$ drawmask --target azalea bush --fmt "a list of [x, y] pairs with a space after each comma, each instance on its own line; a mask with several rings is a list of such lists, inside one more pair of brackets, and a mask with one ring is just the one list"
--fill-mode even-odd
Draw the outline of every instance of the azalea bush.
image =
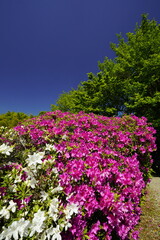
[[139, 220], [141, 212], [140, 204], [146, 185], [149, 181], [151, 172], [152, 161], [151, 152], [156, 149], [154, 135], [155, 131], [144, 117], [140, 118], [133, 116], [115, 117], [111, 118], [80, 112], [79, 114], [63, 113], [59, 111], [45, 113], [41, 116], [27, 120], [21, 125], [9, 130], [1, 128], [0, 143], [0, 157], [1, 161], [0, 168], [0, 176], [2, 184], [0, 188], [0, 212], [1, 230], [0, 239], [45, 239], [82, 240], [89, 239], [93, 240], [104, 239], [128, 239], [129, 234], [132, 233], [132, 238], [137, 240], [138, 236], [137, 232], [132, 231]]

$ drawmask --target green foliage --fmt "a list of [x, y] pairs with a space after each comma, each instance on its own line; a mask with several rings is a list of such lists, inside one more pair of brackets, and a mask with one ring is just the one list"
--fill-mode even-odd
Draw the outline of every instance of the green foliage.
[[123, 39], [122, 35], [117, 35], [118, 39], [118, 44], [111, 43], [111, 49], [115, 52], [116, 56], [113, 60], [105, 58], [103, 63], [99, 63], [99, 70], [98, 74], [88, 73], [88, 80], [80, 83], [76, 90], [71, 90], [70, 92], [61, 94], [56, 104], [52, 110], [59, 109], [63, 111], [69, 111], [75, 113], [80, 111], [89, 112], [106, 116], [113, 116], [132, 113], [138, 116], [145, 116], [153, 125], [157, 131], [157, 143], [160, 147], [160, 25], [154, 20], [149, 20], [146, 14], [143, 14], [140, 25], [137, 24], [133, 33], [129, 32]]
[[119, 44], [111, 44], [111, 48], [116, 54], [116, 59], [111, 60], [106, 57], [103, 63], [99, 63], [99, 67], [100, 71], [96, 74], [88, 73], [88, 80], [80, 83], [76, 90], [71, 90], [70, 92], [61, 94], [57, 101], [56, 105], [52, 105], [52, 110], [69, 111], [75, 113], [79, 111], [83, 111], [88, 113], [91, 112], [98, 114], [110, 116], [117, 115], [120, 113], [133, 113], [139, 116], [145, 115], [155, 126], [159, 125], [160, 105], [160, 43], [160, 27], [155, 20], [148, 20], [146, 15], [142, 15], [141, 24], [136, 26], [134, 33], [126, 33], [126, 40], [120, 35], [118, 35]]
[[24, 113], [20, 112], [12, 112], [8, 111], [7, 113], [3, 114], [0, 115], [0, 126], [2, 126], [6, 127], [11, 128], [17, 125], [19, 125], [17, 124], [25, 120], [26, 119], [32, 118], [33, 116], [34, 115], [30, 115], [30, 116]]
[[117, 78], [116, 73], [120, 65], [114, 63], [113, 61], [106, 58], [103, 64], [98, 63], [101, 70], [96, 76], [92, 73], [88, 73], [88, 80], [83, 82], [78, 86], [77, 90], [71, 90], [70, 92], [61, 94], [55, 105], [52, 105], [52, 112], [58, 109], [64, 112], [68, 111], [74, 113], [78, 113], [79, 111], [83, 111], [87, 113], [93, 112], [93, 113], [97, 114], [110, 116], [117, 115], [119, 111], [123, 111], [125, 107], [123, 104], [124, 100], [124, 96], [121, 91], [122, 85], [121, 81]]
[[[75, 96], [76, 96], [76, 92], [77, 92], [76, 90], [72, 90], [68, 93], [64, 92], [64, 93], [60, 95], [59, 99], [57, 100], [56, 105], [51, 105], [51, 109], [52, 111], [61, 110], [63, 112], [73, 112], [73, 113], [77, 112], [76, 109], [77, 108], [76, 103], [77, 100]], [[78, 94], [80, 94], [79, 91]]]
[[154, 154], [155, 164], [154, 169], [159, 175], [160, 167], [159, 155], [160, 153], [160, 43], [160, 25], [154, 20], [148, 20], [147, 15], [143, 15], [142, 20], [140, 26], [137, 25], [134, 33], [126, 33], [127, 39], [126, 42], [122, 36], [119, 36], [119, 45], [113, 44], [111, 45], [112, 49], [116, 52], [115, 64], [119, 64], [121, 67], [121, 71], [120, 78], [121, 76], [123, 88], [122, 91], [126, 99], [124, 102], [126, 108], [125, 113], [133, 113], [138, 116], [143, 116], [147, 117], [150, 122], [152, 122], [157, 131], [157, 141], [158, 151]]
[[40, 116], [46, 113], [48, 111], [43, 111], [39, 112], [38, 116]]
[[139, 116], [143, 115], [147, 117], [155, 125], [160, 115], [160, 51], [160, 25], [158, 25], [156, 21], [152, 20], [148, 20], [146, 15], [143, 15], [140, 27], [137, 26], [134, 33], [127, 33], [127, 42], [119, 35], [119, 45], [113, 44], [111, 45], [117, 56], [115, 59], [116, 64], [120, 64], [122, 73], [126, 75], [122, 77], [122, 81], [125, 82], [123, 92], [126, 97], [126, 101], [124, 103], [127, 113], [133, 113]]

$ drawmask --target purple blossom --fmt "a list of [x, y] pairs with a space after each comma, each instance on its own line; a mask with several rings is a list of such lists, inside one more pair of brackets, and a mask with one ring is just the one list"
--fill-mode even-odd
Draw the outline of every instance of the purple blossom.
[[[126, 240], [129, 234], [138, 222], [141, 214], [140, 203], [142, 192], [148, 181], [153, 160], [150, 153], [156, 149], [155, 140], [155, 131], [147, 121], [145, 117], [139, 118], [135, 116], [128, 116], [111, 118], [92, 114], [88, 114], [81, 112], [77, 114], [67, 113], [63, 113], [60, 111], [49, 112], [39, 117], [27, 121], [22, 125], [13, 128], [30, 143], [27, 147], [30, 148], [32, 144], [40, 151], [44, 148], [46, 143], [50, 144], [54, 144], [56, 150], [53, 156], [55, 159], [55, 166], [58, 170], [59, 174], [59, 181], [67, 197], [67, 201], [71, 204], [74, 203], [79, 205], [79, 213], [71, 219], [72, 227], [62, 234], [62, 239], [73, 239], [78, 240], [83, 239], [84, 231], [91, 240], [95, 240], [100, 239], [98, 235], [102, 229], [106, 239], [111, 240], [114, 233], [122, 240]], [[32, 195], [22, 200], [18, 199], [14, 199], [20, 209], [24, 207], [24, 202], [29, 205]], [[52, 169], [48, 167], [42, 179], [51, 175]], [[28, 176], [24, 171], [20, 178], [25, 182]], [[45, 161], [53, 159], [51, 154], [46, 153]], [[2, 198], [7, 190], [0, 188]], [[135, 240], [139, 237], [136, 231], [132, 235]], [[6, 166], [3, 170], [7, 171], [14, 166]], [[20, 169], [20, 165], [14, 167]], [[66, 204], [65, 200], [62, 204]]]

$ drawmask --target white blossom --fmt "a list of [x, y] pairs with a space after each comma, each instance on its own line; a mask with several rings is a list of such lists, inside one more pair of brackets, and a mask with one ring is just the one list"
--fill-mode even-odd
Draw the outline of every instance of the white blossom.
[[55, 157], [53, 155], [52, 158], [48, 159], [43, 162], [43, 164], [48, 164], [49, 163], [53, 164], [55, 161]]
[[5, 207], [3, 207], [0, 211], [0, 218], [5, 217], [3, 218], [9, 219], [10, 218], [10, 214], [9, 210]]
[[50, 144], [46, 144], [46, 146], [45, 150], [52, 151], [56, 151], [56, 150], [55, 146]]
[[22, 240], [23, 236], [26, 237], [28, 233], [28, 229], [30, 225], [30, 222], [29, 221], [24, 219], [25, 218], [23, 218], [18, 221], [11, 222], [13, 223], [7, 228], [2, 228], [4, 229], [0, 235], [0, 240], [4, 239], [7, 240], [12, 239], [12, 236], [14, 240], [16, 240], [20, 239], [19, 236], [19, 234]]
[[50, 227], [50, 228], [46, 230], [46, 233], [49, 240], [50, 238], [51, 237], [52, 237], [51, 240], [61, 240], [62, 238], [60, 234], [61, 233], [59, 227], [59, 225], [57, 225], [56, 228], [54, 228]]
[[64, 140], [67, 140], [67, 135], [66, 134], [62, 136], [63, 141]]
[[65, 231], [69, 230], [67, 229], [69, 228], [73, 225], [67, 220], [67, 221], [62, 222], [60, 225], [61, 228], [66, 230]]
[[63, 190], [63, 189], [60, 185], [54, 188], [52, 189], [54, 190], [51, 190], [52, 195], [53, 194]]
[[14, 183], [17, 183], [22, 181], [21, 178], [21, 176], [19, 175], [17, 175], [14, 181]]
[[33, 178], [28, 181], [30, 182], [28, 182], [31, 187], [31, 188], [35, 188], [36, 186], [37, 181], [36, 180], [33, 176]]
[[40, 240], [44, 240], [48, 239], [55, 240], [61, 240], [62, 238], [60, 234], [60, 230], [58, 224], [57, 227], [53, 228], [55, 227], [51, 227], [42, 233], [41, 236]]
[[0, 147], [0, 152], [3, 154], [10, 155], [10, 154], [13, 150], [13, 146], [8, 146], [8, 145], [3, 143]]
[[16, 206], [18, 205], [14, 202], [13, 201], [12, 199], [9, 203], [9, 206], [6, 208], [14, 213], [16, 210]]
[[25, 182], [27, 185], [28, 186], [32, 187], [30, 188], [35, 188], [37, 181], [35, 178], [33, 172], [35, 171], [31, 171], [27, 168], [24, 168], [24, 170], [25, 170], [27, 174], [27, 178]]
[[54, 221], [56, 221], [58, 217], [58, 212], [59, 202], [58, 198], [56, 198], [52, 199], [52, 202], [50, 204], [49, 211], [48, 212], [49, 216], [53, 218]]
[[45, 213], [46, 212], [42, 211], [39, 209], [37, 213], [34, 214], [34, 217], [32, 221], [31, 228], [30, 226], [31, 231], [29, 236], [32, 237], [36, 231], [37, 232], [39, 233], [43, 231], [44, 223], [45, 219], [46, 221]]
[[28, 155], [28, 159], [27, 157], [26, 161], [29, 167], [34, 168], [35, 168], [35, 167], [38, 163], [41, 164], [42, 164], [42, 160], [45, 154], [45, 152], [37, 152], [39, 153], [35, 153], [32, 155]]
[[56, 167], [55, 169], [53, 166], [52, 171], [52, 172], [56, 174], [57, 175], [58, 175], [58, 171]]
[[78, 211], [78, 206], [77, 205], [73, 203], [74, 204], [67, 205], [65, 209], [64, 210], [65, 216], [66, 214], [66, 219], [70, 219], [73, 214], [76, 213], [77, 215]]
[[41, 196], [40, 196], [43, 202], [44, 201], [47, 199], [48, 195], [49, 194], [44, 191], [42, 191], [40, 192]]

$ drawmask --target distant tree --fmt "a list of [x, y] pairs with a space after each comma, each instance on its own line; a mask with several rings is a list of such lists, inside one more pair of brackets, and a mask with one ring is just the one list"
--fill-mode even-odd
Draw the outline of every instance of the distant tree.
[[150, 122], [152, 122], [157, 131], [157, 141], [158, 151], [153, 155], [156, 160], [154, 164], [154, 170], [158, 170], [160, 172], [160, 110], [160, 25], [154, 20], [148, 20], [147, 15], [143, 15], [142, 18], [141, 25], [135, 29], [135, 33], [127, 33], [127, 42], [119, 35], [119, 45], [113, 44], [111, 45], [117, 56], [115, 60], [116, 64], [121, 64], [121, 71], [120, 76], [123, 82], [123, 93], [126, 98], [124, 102], [125, 108], [126, 106], [125, 113], [133, 113], [138, 116], [143, 116], [147, 117]]
[[[77, 89], [79, 90], [72, 90], [68, 93], [66, 92], [62, 93], [56, 103], [56, 105], [51, 104], [51, 109], [52, 111], [59, 110], [63, 111], [64, 112], [71, 112], [75, 113], [83, 109], [81, 108], [82, 109], [78, 109], [78, 107], [77, 103], [80, 101], [78, 101], [80, 94], [81, 96], [80, 92], [80, 88]], [[78, 93], [77, 95], [75, 94]]]
[[48, 111], [43, 111], [39, 112], [38, 116], [40, 116], [46, 113]]
[[[73, 89], [69, 92], [66, 92], [60, 95], [55, 105], [51, 105], [51, 109], [54, 110], [58, 109], [62, 111], [68, 111], [74, 113], [81, 111], [88, 112], [86, 113], [92, 112], [98, 114], [110, 116], [117, 115], [119, 111], [123, 111], [125, 107], [123, 103], [125, 98], [125, 97], [122, 91], [123, 87], [122, 83], [119, 79], [116, 74], [119, 68], [119, 64], [115, 64], [115, 62], [106, 58], [103, 64], [99, 64], [101, 71], [95, 75], [92, 73], [88, 73], [88, 80], [80, 83], [77, 90]], [[105, 69], [103, 68], [105, 63]]]
[[119, 44], [111, 44], [111, 48], [116, 54], [116, 58], [112, 60], [105, 58], [104, 62], [99, 64], [100, 71], [96, 74], [90, 73], [88, 75], [88, 80], [81, 83], [76, 90], [71, 90], [70, 92], [61, 94], [55, 105], [51, 105], [53, 109], [58, 109], [65, 111], [77, 112], [80, 110], [87, 112], [94, 112], [98, 114], [109, 115], [116, 115], [121, 112], [128, 113], [134, 113], [137, 115], [145, 115], [151, 121], [159, 125], [160, 107], [160, 43], [160, 27], [155, 20], [148, 20], [146, 15], [142, 15], [141, 24], [136, 26], [134, 33], [126, 33], [127, 41], [120, 35], [118, 35]]
[[119, 45], [113, 44], [111, 45], [117, 56], [115, 60], [116, 64], [120, 64], [121, 68], [119, 75], [124, 84], [123, 94], [127, 97], [124, 103], [127, 113], [134, 113], [139, 116], [145, 115], [149, 120], [149, 121], [154, 122], [154, 126], [159, 125], [160, 113], [160, 25], [158, 25], [156, 21], [147, 19], [147, 15], [143, 15], [140, 27], [136, 27], [135, 33], [127, 33], [127, 42], [119, 35]]
[[3, 114], [0, 115], [0, 126], [4, 126], [10, 128], [15, 126], [19, 124], [18, 123], [22, 122], [26, 119], [32, 118], [34, 116], [32, 115], [28, 115], [24, 113], [20, 112], [12, 112], [8, 111], [7, 113]]
[[127, 33], [124, 39], [122, 35], [118, 35], [118, 44], [111, 43], [111, 47], [117, 56], [112, 60], [107, 59], [106, 57], [103, 63], [99, 63], [99, 67], [100, 71], [96, 74], [90, 73], [88, 75], [88, 80], [81, 83], [76, 90], [71, 90], [70, 92], [61, 94], [56, 104], [57, 108], [63, 111], [67, 109], [73, 112], [77, 112], [81, 110], [87, 112], [93, 112], [99, 114], [110, 116], [126, 113], [128, 114], [133, 113], [138, 116], [146, 116], [157, 130], [157, 138], [158, 148], [160, 145], [160, 25], [154, 20], [149, 20], [146, 14], [143, 14], [140, 25], [137, 24], [133, 33]]

